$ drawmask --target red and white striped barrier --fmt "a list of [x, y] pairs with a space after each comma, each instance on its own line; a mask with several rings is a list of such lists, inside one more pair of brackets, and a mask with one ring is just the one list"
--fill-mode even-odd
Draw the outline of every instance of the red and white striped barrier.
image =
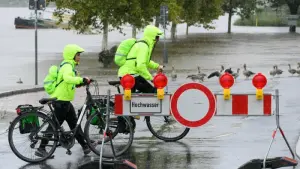
[[[234, 79], [232, 75], [225, 73], [220, 78], [220, 84], [224, 90], [223, 94], [215, 94], [207, 87], [199, 83], [186, 83], [181, 86], [172, 94], [165, 94], [163, 89], [167, 84], [167, 79], [165, 75], [159, 74], [154, 79], [154, 84], [158, 90], [156, 94], [131, 94], [131, 89], [134, 85], [134, 78], [130, 75], [124, 76], [121, 81], [122, 86], [125, 89], [124, 94], [119, 94], [115, 95], [115, 115], [120, 116], [168, 116], [172, 115], [178, 123], [190, 128], [200, 127], [208, 122], [213, 116], [224, 115], [232, 116], [237, 115], [252, 116], [250, 115], [263, 116], [268, 116], [272, 115], [272, 94], [263, 93], [262, 89], [267, 83], [266, 77], [259, 72], [252, 80], [253, 85], [256, 89], [256, 94], [230, 94], [230, 88], [234, 83]], [[198, 96], [202, 95], [202, 98], [196, 98], [190, 94], [186, 99], [182, 94], [192, 90]], [[203, 103], [207, 100], [206, 104]], [[195, 92], [195, 90], [200, 92]]]
[[262, 115], [261, 116], [265, 115], [267, 116], [272, 115], [272, 94], [268, 94], [264, 93], [263, 100], [257, 100], [255, 94], [233, 94], [231, 95], [231, 99], [227, 100], [223, 100], [223, 94], [215, 94], [217, 105], [215, 116], [223, 116], [229, 115], [227, 116], [234, 115], [240, 115], [253, 116], [251, 115], [258, 116]]

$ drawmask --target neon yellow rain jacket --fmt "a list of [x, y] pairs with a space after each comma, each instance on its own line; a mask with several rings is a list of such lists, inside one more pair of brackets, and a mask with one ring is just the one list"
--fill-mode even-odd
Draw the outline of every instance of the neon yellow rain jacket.
[[65, 64], [60, 68], [57, 79], [58, 82], [63, 81], [60, 85], [57, 86], [51, 97], [55, 97], [58, 99], [56, 100], [65, 101], [72, 101], [74, 98], [76, 88], [75, 86], [79, 84], [83, 83], [83, 78], [79, 77], [76, 77], [75, 68], [76, 63], [74, 59], [76, 53], [80, 52], [84, 52], [84, 49], [83, 49], [77, 45], [73, 44], [70, 44], [65, 46], [63, 53], [63, 59], [64, 59], [61, 64], [67, 62], [71, 64]]
[[143, 36], [144, 37], [139, 40], [143, 40], [147, 42], [147, 44], [143, 43], [136, 43], [132, 48], [128, 54], [127, 59], [134, 58], [136, 57], [136, 59], [128, 60], [126, 60], [125, 64], [119, 68], [118, 72], [118, 76], [121, 77], [127, 74], [132, 74], [141, 76], [147, 80], [152, 80], [153, 78], [148, 69], [148, 68], [153, 69], [157, 69], [159, 66], [159, 64], [151, 60], [151, 57], [152, 53], [155, 43], [156, 36], [158, 36], [162, 35], [162, 31], [158, 28], [154, 26], [148, 25], [144, 30]]

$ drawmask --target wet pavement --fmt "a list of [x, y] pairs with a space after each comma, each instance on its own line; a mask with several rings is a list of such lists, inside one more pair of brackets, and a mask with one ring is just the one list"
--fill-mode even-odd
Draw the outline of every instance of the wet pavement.
[[[276, 126], [275, 120], [275, 116], [267, 117], [254, 116], [248, 117], [230, 117], [214, 116], [210, 122], [199, 128], [191, 129], [187, 136], [177, 143], [166, 143], [153, 138], [147, 128], [144, 122], [138, 120], [134, 143], [130, 150], [124, 157], [135, 163], [139, 169], [151, 169], [162, 168], [166, 169], [181, 168], [195, 169], [202, 168], [214, 169], [237, 168], [249, 160], [255, 158], [263, 158], [268, 148], [272, 133]], [[298, 86], [300, 78], [285, 76], [286, 77], [276, 78], [269, 80], [265, 92], [271, 92], [275, 89], [279, 89], [281, 95], [280, 100], [281, 125], [294, 151], [298, 138], [300, 127], [299, 123], [300, 117], [300, 106], [298, 105], [299, 95], [295, 94], [300, 92]], [[87, 160], [92, 157], [97, 158], [92, 154], [88, 157], [83, 157], [81, 148], [76, 145], [71, 156], [66, 155], [64, 149], [58, 148], [55, 153], [55, 159], [48, 160], [44, 165], [26, 167], [34, 169], [43, 168], [47, 169], [66, 168], [75, 169], [80, 162]], [[15, 106], [22, 103], [37, 103], [33, 101], [45, 96], [42, 92], [9, 97], [1, 100], [1, 107], [6, 110], [6, 114], [2, 118], [0, 122], [2, 133], [7, 127], [7, 123], [16, 115], [12, 112]], [[0, 135], [0, 143], [2, 146], [0, 154], [0, 163], [9, 168], [24, 168], [25, 163], [14, 156], [9, 147], [7, 140], [7, 135]], [[282, 137], [278, 132], [270, 153], [269, 157], [284, 156], [291, 157]], [[254, 92], [254, 88], [252, 88], [251, 80], [239, 79], [232, 89], [232, 93], [249, 92]], [[75, 107], [79, 108], [85, 98], [84, 89], [80, 89], [74, 102]], [[220, 92], [220, 86], [216, 82], [203, 82], [214, 92]], [[182, 83], [188, 81], [180, 81], [172, 82], [168, 85], [171, 93]], [[101, 87], [100, 92], [105, 95], [107, 87]]]

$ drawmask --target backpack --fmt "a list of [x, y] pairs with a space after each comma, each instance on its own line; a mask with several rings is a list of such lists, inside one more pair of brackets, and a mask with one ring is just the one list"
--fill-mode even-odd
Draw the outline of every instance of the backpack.
[[149, 46], [146, 41], [142, 40], [137, 40], [134, 38], [128, 38], [130, 39], [123, 40], [118, 47], [115, 54], [114, 59], [115, 64], [119, 66], [120, 67], [124, 65], [126, 61], [127, 60], [132, 60], [137, 58], [135, 57], [136, 58], [131, 58], [127, 59], [127, 57], [127, 56], [131, 49], [134, 45], [135, 44], [139, 42], [145, 43], [148, 47]]
[[58, 85], [63, 82], [63, 78], [60, 82], [57, 83], [58, 74], [59, 72], [59, 68], [61, 68], [62, 66], [66, 64], [70, 64], [71, 66], [71, 63], [66, 62], [62, 64], [61, 64], [58, 69], [58, 67], [56, 65], [52, 65], [49, 69], [48, 75], [45, 77], [44, 82], [44, 88], [46, 92], [50, 95], [53, 93]]

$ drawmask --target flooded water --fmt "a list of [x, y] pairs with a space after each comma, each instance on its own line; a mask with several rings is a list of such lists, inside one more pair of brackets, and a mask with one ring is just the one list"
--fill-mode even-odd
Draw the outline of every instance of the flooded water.
[[[214, 22], [216, 30], [207, 30], [197, 27], [191, 27], [188, 39], [185, 35], [185, 25], [183, 24], [178, 26], [177, 34], [180, 41], [173, 43], [167, 43], [168, 50], [169, 62], [166, 69], [170, 70], [171, 65], [175, 65], [179, 76], [185, 77], [188, 72], [195, 72], [198, 65], [206, 72], [209, 72], [219, 68], [222, 63], [226, 67], [230, 66], [235, 69], [245, 63], [249, 63], [249, 68], [254, 71], [266, 71], [274, 61], [274, 58], [283, 60], [279, 65], [279, 68], [282, 63], [285, 67], [287, 62], [294, 62], [295, 55], [299, 54], [299, 34], [289, 35], [287, 27], [274, 28], [268, 27], [259, 28], [257, 27], [239, 27], [233, 26], [232, 30], [234, 33], [229, 35], [225, 33], [227, 30], [227, 14]], [[1, 16], [0, 31], [1, 58], [0, 66], [2, 69], [2, 78], [5, 79], [5, 83], [1, 83], [0, 86], [7, 86], [16, 85], [16, 81], [21, 78], [25, 85], [34, 85], [34, 30], [18, 30], [14, 28], [14, 18], [18, 16], [28, 16], [30, 12], [27, 8], [0, 8], [0, 18]], [[59, 63], [64, 45], [71, 43], [76, 43], [85, 48], [87, 52], [83, 55], [81, 64], [79, 67], [81, 74], [88, 76], [100, 76], [104, 80], [116, 78], [116, 67], [112, 67], [104, 69], [101, 64], [97, 60], [97, 53], [101, 48], [102, 35], [78, 35], [74, 31], [54, 30], [38, 30], [38, 49], [39, 71], [38, 75], [40, 85], [45, 76], [50, 65]], [[119, 31], [113, 31], [109, 33], [109, 45], [111, 46], [126, 38], [131, 36], [131, 27], [124, 27], [125, 37], [117, 32]], [[162, 42], [156, 50], [153, 58], [155, 61], [162, 62]], [[45, 12], [44, 16], [50, 19], [51, 13]], [[170, 36], [169, 30], [165, 35]], [[141, 36], [141, 32], [139, 32], [137, 37]]]
[[[245, 63], [251, 71], [263, 73], [269, 77], [268, 72], [275, 63], [284, 71], [283, 77], [269, 80], [265, 91], [269, 90], [280, 89], [283, 96], [281, 100], [282, 124], [294, 148], [300, 128], [298, 106], [297, 102], [299, 95], [295, 95], [299, 89], [299, 78], [291, 78], [287, 71], [289, 62], [294, 69], [299, 61], [300, 46], [299, 42], [300, 38], [299, 34], [289, 34], [287, 27], [274, 28], [268, 27], [232, 27], [233, 34], [226, 34], [227, 28], [227, 15], [219, 18], [215, 23], [216, 29], [208, 31], [197, 27], [191, 27], [189, 37], [185, 36], [185, 25], [179, 25], [177, 32], [179, 40], [173, 43], [168, 42], [169, 62], [167, 66], [167, 74], [169, 74], [171, 65], [174, 65], [179, 77], [177, 82], [170, 82], [172, 92], [182, 83], [187, 82], [186, 75], [192, 73], [196, 73], [199, 65], [203, 72], [208, 74], [219, 69], [222, 64], [226, 68], [231, 67], [235, 71]], [[214, 117], [207, 125], [191, 130], [185, 138], [177, 143], [166, 143], [150, 140], [152, 136], [142, 120], [138, 122], [134, 143], [128, 153], [128, 159], [136, 163], [139, 169], [170, 169], [177, 168], [196, 169], [200, 168], [213, 169], [236, 168], [252, 158], [262, 158], [265, 153], [275, 125], [275, 118], [255, 117], [236, 117], [232, 118]], [[14, 85], [18, 78], [22, 78], [24, 85], [34, 84], [34, 30], [18, 30], [14, 29], [13, 21], [15, 16], [26, 16], [28, 12], [27, 8], [0, 8], [0, 14], [1, 18], [0, 29], [1, 60], [0, 65], [4, 82], [0, 84], [1, 87]], [[56, 30], [39, 30], [39, 82], [41, 83], [50, 65], [59, 63], [64, 45], [68, 43], [77, 43], [88, 51], [83, 55], [79, 70], [82, 75], [96, 77], [104, 84], [107, 80], [116, 79], [116, 67], [103, 68], [98, 61], [97, 54], [101, 48], [102, 35], [78, 35], [72, 31]], [[39, 166], [27, 166], [19, 159], [13, 162], [17, 157], [10, 151], [6, 135], [1, 135], [0, 142], [5, 148], [0, 150], [1, 166], [10, 166], [10, 168], [62, 168], [76, 169], [83, 156], [80, 147], [76, 145], [72, 156], [66, 156], [64, 149], [58, 149], [55, 159]], [[0, 100], [7, 107], [29, 100], [34, 102], [45, 95], [39, 93], [35, 93]], [[241, 74], [232, 92], [254, 90], [251, 81], [246, 81]], [[109, 33], [109, 42], [110, 46], [130, 36], [131, 28], [125, 27], [126, 37], [114, 31]], [[276, 141], [277, 147], [273, 149], [272, 156], [290, 156], [282, 139]], [[203, 83], [215, 92], [221, 89], [215, 77]], [[153, 61], [162, 62], [162, 42], [154, 52]], [[79, 103], [75, 103], [75, 107], [81, 107]], [[1, 126], [7, 126], [7, 120]], [[84, 93], [83, 89], [77, 93]], [[141, 37], [141, 32], [137, 35]], [[9, 103], [4, 102], [8, 99]]]

